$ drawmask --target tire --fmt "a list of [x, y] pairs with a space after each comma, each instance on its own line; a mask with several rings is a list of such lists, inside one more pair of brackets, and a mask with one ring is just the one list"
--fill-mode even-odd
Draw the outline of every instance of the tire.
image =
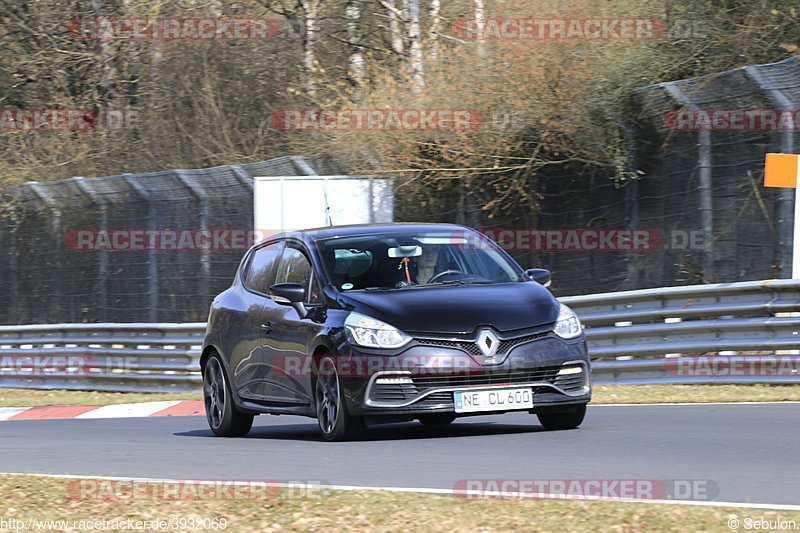
[[418, 420], [425, 426], [443, 426], [452, 423], [456, 418], [455, 414], [449, 413], [431, 413], [433, 414], [421, 415]]
[[203, 381], [204, 401], [207, 419], [211, 429], [216, 436], [225, 437], [236, 437], [246, 435], [252, 427], [254, 415], [243, 413], [236, 408], [233, 401], [229, 384], [219, 355], [215, 353], [208, 358], [203, 371]]
[[584, 419], [586, 411], [586, 404], [582, 404], [574, 407], [571, 411], [548, 413], [538, 413], [537, 416], [541, 425], [547, 430], [564, 430], [577, 428], [581, 424]]
[[319, 363], [319, 374], [316, 379], [315, 392], [317, 418], [323, 439], [327, 441], [345, 441], [357, 439], [363, 435], [366, 428], [363, 417], [350, 415], [347, 411], [335, 363], [330, 357], [325, 357]]

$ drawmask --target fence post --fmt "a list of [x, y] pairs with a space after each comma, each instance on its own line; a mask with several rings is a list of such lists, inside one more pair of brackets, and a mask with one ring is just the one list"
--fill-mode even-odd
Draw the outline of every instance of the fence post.
[[252, 177], [242, 167], [238, 165], [230, 165], [230, 167], [239, 181], [247, 188], [249, 192], [253, 193], [253, 181]]
[[[108, 250], [102, 249], [95, 253], [99, 253], [98, 262], [98, 278], [99, 282], [98, 293], [98, 307], [101, 308], [97, 318], [104, 322], [109, 321], [108, 290]], [[98, 205], [100, 214], [100, 229], [108, 231], [108, 218], [107, 201], [96, 192], [89, 182], [82, 177], [74, 177], [72, 180], [80, 190], [90, 198], [94, 203]]]
[[9, 219], [9, 234], [8, 277], [10, 302], [6, 302], [10, 315], [8, 318], [9, 324], [13, 318], [14, 323], [18, 322], [19, 312], [19, 274], [18, 270], [19, 240], [19, 228], [20, 220], [15, 206], [11, 204]]
[[[48, 194], [43, 185], [37, 182], [28, 182], [27, 184], [30, 188], [43, 202], [52, 212], [51, 229], [53, 239], [60, 244], [50, 251], [53, 255], [54, 269], [54, 273], [52, 277], [52, 293], [50, 296], [50, 301], [58, 302], [63, 305], [63, 295], [60, 272], [62, 267], [63, 235], [61, 221], [62, 213], [56, 201]], [[46, 313], [47, 317], [52, 310], [52, 304]]]
[[[148, 250], [148, 317], [149, 322], [158, 322], [158, 314], [160, 301], [159, 294], [158, 258], [157, 251], [151, 245]], [[138, 180], [138, 176], [128, 173], [122, 175], [124, 180], [132, 187], [147, 204], [148, 218], [148, 228], [152, 230], [155, 229], [156, 215], [156, 209], [150, 191], [145, 188]]]
[[[777, 213], [778, 217], [777, 226], [779, 245], [776, 250], [776, 258], [781, 278], [792, 278], [792, 257], [791, 244], [793, 240], [794, 214], [795, 191], [788, 188], [778, 188]], [[760, 87], [779, 108], [790, 110], [794, 107], [791, 100], [769, 80], [765, 78], [755, 66], [750, 65], [744, 68], [744, 72]], [[795, 154], [793, 132], [787, 128], [780, 133], [780, 153]]]
[[[713, 235], [713, 199], [711, 138], [709, 129], [703, 129], [698, 132], [698, 159], [701, 219], [702, 230], [704, 234], [704, 261], [703, 278], [708, 282], [716, 281], [715, 276], [713, 248], [711, 236]], [[667, 83], [663, 85], [667, 92], [679, 103], [684, 107], [694, 110], [698, 109], [674, 83]]]
[[[200, 211], [200, 228], [203, 232], [209, 230], [209, 212], [208, 197], [203, 188], [187, 175], [186, 170], [174, 170], [173, 172], [178, 178], [189, 190], [199, 203]], [[202, 294], [204, 300], [210, 304], [212, 298], [210, 292], [210, 259], [211, 249], [202, 249], [200, 258]]]

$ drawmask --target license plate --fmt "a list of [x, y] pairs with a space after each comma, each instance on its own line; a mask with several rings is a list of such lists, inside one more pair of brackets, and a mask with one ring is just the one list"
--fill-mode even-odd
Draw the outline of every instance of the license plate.
[[533, 408], [533, 396], [531, 388], [517, 388], [513, 389], [498, 389], [467, 391], [458, 391], [454, 392], [455, 412], [473, 412], [496, 411], [529, 408]]

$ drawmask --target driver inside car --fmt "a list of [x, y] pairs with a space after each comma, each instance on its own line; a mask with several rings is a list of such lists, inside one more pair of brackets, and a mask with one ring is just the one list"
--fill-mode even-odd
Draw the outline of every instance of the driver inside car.
[[402, 274], [401, 279], [396, 285], [398, 287], [403, 287], [411, 285], [419, 285], [427, 283], [438, 274], [440, 274], [443, 270], [436, 267], [439, 261], [440, 251], [439, 247], [435, 245], [423, 245], [421, 255], [409, 258], [404, 258], [400, 263], [398, 267]]

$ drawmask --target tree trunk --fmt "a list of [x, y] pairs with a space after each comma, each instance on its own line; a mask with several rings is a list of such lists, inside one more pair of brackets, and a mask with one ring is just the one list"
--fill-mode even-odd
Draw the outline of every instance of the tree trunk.
[[311, 100], [315, 99], [317, 95], [314, 72], [316, 68], [316, 62], [315, 48], [317, 37], [318, 13], [319, 4], [318, 0], [299, 0], [303, 11], [304, 23], [303, 48], [303, 83], [306, 94]]
[[431, 0], [429, 11], [430, 25], [428, 35], [429, 47], [429, 57], [431, 61], [436, 61], [438, 58], [438, 35], [441, 19], [440, 10], [441, 12], [441, 4], [440, 0]]
[[356, 102], [361, 99], [364, 80], [366, 75], [366, 71], [365, 62], [360, 44], [361, 40], [359, 29], [361, 14], [359, 2], [362, 0], [347, 0], [345, 8], [345, 13], [347, 21], [347, 37], [349, 50], [348, 65], [348, 75], [353, 86], [353, 91], [351, 95], [351, 101]]
[[395, 0], [384, 0], [383, 4], [387, 10], [389, 21], [389, 25], [390, 41], [392, 49], [398, 56], [403, 56], [405, 51], [403, 34], [401, 28], [401, 22], [405, 24], [405, 20], [400, 16], [400, 12], [396, 6]]
[[[116, 54], [114, 46], [110, 40], [101, 40], [99, 42], [99, 56], [97, 61], [98, 67], [98, 84], [100, 100], [99, 106], [105, 116], [99, 118], [104, 121], [116, 107], [116, 95], [117, 71], [114, 60]], [[92, 0], [92, 7], [94, 18], [110, 18], [111, 15], [109, 7], [104, 0]]]
[[420, 25], [420, 15], [419, 0], [404, 0], [404, 9], [408, 14], [406, 21], [406, 37], [409, 44], [408, 48], [409, 50], [408, 56], [409, 72], [413, 92], [419, 92], [425, 87]]
[[[484, 28], [485, 22], [485, 7], [484, 0], [474, 0], [475, 10], [474, 8], [476, 26], [481, 29]], [[477, 39], [477, 50], [479, 57], [485, 57], [485, 48], [483, 39]]]

